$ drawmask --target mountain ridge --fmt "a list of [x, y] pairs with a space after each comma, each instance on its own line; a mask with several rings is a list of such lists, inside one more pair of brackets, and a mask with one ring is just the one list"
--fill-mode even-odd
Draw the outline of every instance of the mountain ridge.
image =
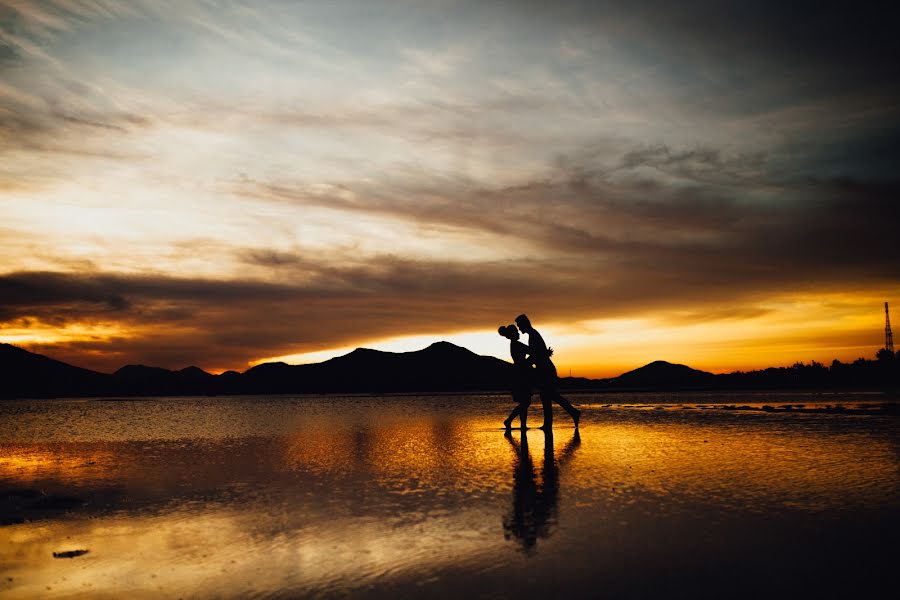
[[[511, 363], [495, 357], [479, 355], [466, 348], [444, 341], [438, 341], [422, 349], [409, 352], [391, 352], [361, 348], [319, 363], [292, 365], [283, 362], [261, 363], [242, 372], [228, 371], [215, 375], [193, 365], [179, 370], [141, 365], [126, 365], [110, 374], [85, 369], [8, 344], [0, 343], [0, 398], [37, 398], [111, 396], [228, 395], [238, 394], [425, 393], [504, 391], [510, 389], [514, 375]], [[817, 363], [726, 374], [714, 374], [681, 364], [657, 360], [613, 378], [593, 379], [574, 377], [560, 378], [560, 389], [575, 391], [648, 391], [768, 389], [819, 389], [831, 387], [853, 389], [897, 389], [900, 359], [888, 361], [868, 361], [860, 359], [852, 364], [835, 363], [829, 368]]]

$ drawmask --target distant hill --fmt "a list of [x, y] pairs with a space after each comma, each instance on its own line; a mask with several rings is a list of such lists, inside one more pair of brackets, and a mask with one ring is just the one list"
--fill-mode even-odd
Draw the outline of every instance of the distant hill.
[[709, 386], [714, 384], [717, 376], [711, 373], [694, 369], [681, 364], [675, 364], [664, 361], [655, 361], [637, 369], [627, 372], [612, 380], [612, 386], [623, 388], [646, 388], [653, 389], [664, 388], [668, 389], [675, 388], [700, 388]]
[[199, 395], [215, 393], [219, 386], [217, 377], [195, 366], [188, 367], [178, 371], [173, 371], [163, 368], [140, 365], [128, 365], [121, 368], [112, 374], [110, 383], [115, 393], [130, 395]]
[[42, 355], [33, 353], [9, 344], [0, 344], [0, 397], [54, 397], [95, 395], [98, 391], [103, 389], [110, 376], [105, 374], [69, 365]]
[[[8, 344], [0, 344], [0, 398], [257, 394], [288, 393], [354, 393], [504, 391], [509, 389], [513, 372], [511, 363], [489, 356], [482, 356], [448, 342], [437, 342], [420, 351], [397, 353], [360, 348], [345, 355], [316, 364], [290, 365], [279, 362], [258, 365], [241, 374], [231, 370], [216, 376], [193, 366], [178, 371], [141, 365], [127, 365], [110, 375], [76, 367]], [[835, 362], [830, 368], [817, 363], [718, 375], [663, 361], [656, 361], [611, 379], [560, 378], [562, 390], [624, 391], [741, 389], [814, 389], [835, 388], [858, 389], [896, 389], [900, 373], [899, 357], [875, 361], [860, 360], [849, 364]]]

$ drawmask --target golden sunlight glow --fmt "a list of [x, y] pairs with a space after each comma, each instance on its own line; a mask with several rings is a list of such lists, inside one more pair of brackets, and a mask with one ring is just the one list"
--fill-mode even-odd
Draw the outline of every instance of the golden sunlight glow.
[[107, 341], [112, 338], [128, 336], [130, 332], [124, 325], [115, 322], [97, 323], [80, 323], [76, 322], [66, 323], [58, 326], [37, 322], [29, 323], [26, 328], [21, 322], [10, 324], [0, 324], [0, 342], [16, 345], [25, 346], [33, 344], [61, 344], [86, 341], [97, 342]]
[[[748, 317], [738, 313], [733, 317], [713, 315], [707, 321], [703, 314], [684, 315], [670, 312], [638, 318], [589, 320], [570, 323], [533, 321], [548, 343], [554, 350], [554, 361], [561, 377], [569, 376], [597, 378], [612, 377], [655, 360], [664, 360], [718, 373], [790, 365], [795, 362], [816, 360], [828, 364], [834, 359], [850, 362], [860, 357], [872, 358], [883, 338], [883, 316], [879, 296], [862, 292], [857, 294], [798, 295], [761, 302]], [[478, 354], [510, 360], [508, 342], [493, 331], [463, 331], [444, 334], [407, 336], [361, 341], [358, 346], [391, 352], [408, 352], [422, 349], [441, 339], [467, 348]], [[352, 351], [353, 347], [346, 346], [322, 351], [261, 358], [249, 365], [278, 361], [295, 364], [320, 362]]]
[[717, 373], [789, 365], [797, 361], [830, 363], [834, 358], [847, 362], [861, 357], [872, 358], [883, 340], [883, 316], [880, 297], [865, 292], [857, 294], [802, 295], [760, 302], [758, 315], [715, 316], [707, 322], [702, 314], [687, 316], [669, 313], [637, 319], [598, 320], [547, 328], [544, 337], [558, 350], [554, 357], [560, 374], [587, 377], [611, 377], [659, 359]]

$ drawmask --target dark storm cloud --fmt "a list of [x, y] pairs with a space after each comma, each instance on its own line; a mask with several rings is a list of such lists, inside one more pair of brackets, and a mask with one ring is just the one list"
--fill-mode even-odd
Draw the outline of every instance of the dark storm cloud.
[[[23, 309], [41, 312], [48, 306], [55, 312], [63, 305], [87, 307], [92, 314], [115, 312], [121, 311], [129, 307], [127, 300], [110, 286], [89, 277], [80, 277], [62, 273], [42, 273], [14, 273], [3, 276], [0, 285], [0, 295], [3, 299], [3, 305], [0, 309], [0, 318], [6, 320], [17, 317]], [[57, 313], [58, 318], [64, 319], [65, 315]]]
[[[248, 282], [225, 282], [145, 276], [132, 276], [95, 273], [82, 275], [70, 273], [46, 272], [20, 272], [0, 275], [0, 289], [6, 310], [38, 309], [70, 302], [74, 306], [86, 306], [105, 307], [111, 310], [122, 310], [130, 307], [125, 297], [132, 296], [152, 300], [210, 300], [217, 298], [248, 300], [277, 297], [282, 287], [273, 284]], [[76, 318], [81, 316], [75, 308], [72, 315]]]

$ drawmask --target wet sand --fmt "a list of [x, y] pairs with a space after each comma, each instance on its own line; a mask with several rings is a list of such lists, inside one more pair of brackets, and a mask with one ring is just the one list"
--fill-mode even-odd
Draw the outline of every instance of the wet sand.
[[[0, 405], [0, 596], [16, 598], [458, 597], [520, 598], [543, 597], [874, 597], [887, 595], [893, 585], [894, 541], [900, 538], [900, 422], [889, 398], [877, 395], [647, 395], [573, 395], [585, 413], [578, 435], [561, 414], [551, 437], [536, 429], [505, 436], [500, 424], [512, 405], [506, 396], [174, 398], [111, 402], [91, 400], [17, 401]], [[540, 423], [539, 409], [532, 406], [531, 425]]]

